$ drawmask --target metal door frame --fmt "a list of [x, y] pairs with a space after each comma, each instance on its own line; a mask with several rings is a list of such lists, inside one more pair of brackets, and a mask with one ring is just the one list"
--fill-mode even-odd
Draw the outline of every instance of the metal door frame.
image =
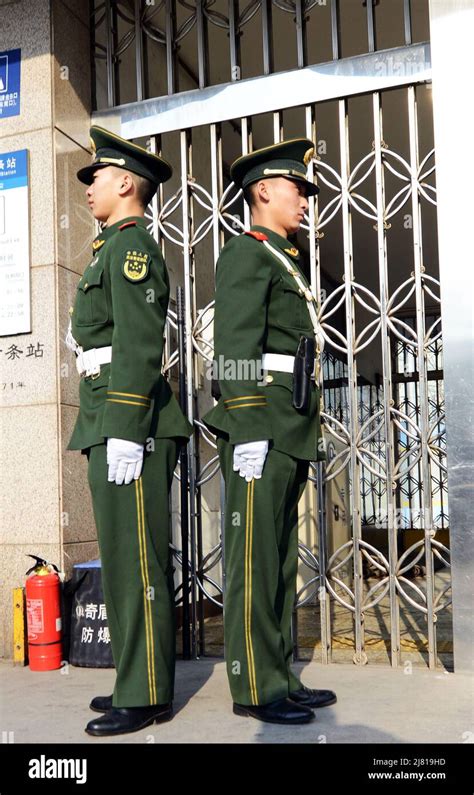
[[[199, 347], [199, 324], [203, 319], [203, 309], [198, 314], [193, 293], [193, 267], [190, 243], [189, 131], [196, 126], [209, 125], [211, 141], [212, 195], [207, 194], [212, 212], [212, 235], [215, 262], [222, 243], [222, 214], [228, 189], [222, 192], [222, 172], [217, 157], [220, 122], [239, 118], [242, 129], [242, 154], [249, 150], [247, 119], [253, 114], [274, 113], [274, 140], [279, 141], [282, 109], [305, 106], [306, 134], [313, 139], [315, 130], [314, 105], [322, 101], [338, 100], [341, 163], [349, 163], [349, 148], [347, 122], [347, 101], [357, 94], [372, 94], [374, 133], [373, 167], [376, 173], [377, 203], [364, 213], [377, 222], [380, 286], [380, 324], [375, 323], [375, 334], [380, 330], [384, 346], [384, 394], [392, 395], [388, 329], [406, 339], [391, 319], [395, 295], [388, 300], [385, 235], [386, 213], [383, 172], [389, 156], [399, 157], [388, 151], [383, 139], [380, 93], [389, 88], [407, 87], [410, 135], [410, 163], [404, 162], [408, 176], [402, 199], [410, 198], [412, 206], [415, 261], [413, 283], [417, 301], [416, 332], [421, 394], [420, 453], [424, 482], [429, 482], [430, 468], [428, 444], [430, 429], [427, 407], [427, 379], [424, 359], [425, 323], [422, 291], [436, 281], [425, 274], [422, 260], [419, 215], [420, 192], [434, 204], [429, 186], [423, 186], [423, 177], [433, 170], [418, 160], [415, 86], [431, 80], [430, 44], [421, 43], [270, 75], [133, 103], [94, 113], [92, 120], [130, 139], [149, 136], [158, 151], [160, 134], [180, 130], [182, 229], [182, 243], [185, 285], [187, 404], [189, 419], [195, 421], [195, 357]], [[340, 189], [344, 236], [345, 284], [340, 287], [341, 301], [346, 307], [347, 351], [353, 351], [356, 341], [353, 336], [351, 307], [355, 285], [352, 272], [351, 225], [348, 199], [355, 184], [355, 174], [363, 162], [350, 172], [341, 168]], [[426, 599], [426, 606], [415, 604], [426, 616], [428, 624], [429, 667], [436, 667], [436, 613], [448, 604], [440, 599], [445, 591], [434, 600], [432, 549], [439, 555], [448, 555], [448, 549], [433, 538], [432, 526], [428, 524], [422, 549], [428, 557]], [[383, 563], [391, 571], [386, 583], [390, 593], [392, 666], [400, 664], [398, 593], [403, 573], [402, 560], [398, 560], [393, 529], [395, 505], [389, 503], [390, 560]], [[360, 518], [353, 512], [355, 581], [353, 610], [356, 616], [362, 616], [362, 554], [373, 556], [378, 552], [361, 539]], [[196, 495], [199, 484], [195, 466], [195, 442], [192, 438], [189, 447], [189, 511], [194, 560], [192, 571], [196, 579]], [[394, 483], [397, 477], [390, 443], [393, 419], [387, 398], [382, 414], [386, 443], [387, 483]], [[349, 464], [353, 486], [356, 493], [359, 472], [356, 429], [352, 423], [349, 440], [349, 456], [342, 465]], [[348, 356], [348, 374], [351, 417], [357, 416], [357, 376], [353, 359]], [[356, 621], [354, 663], [366, 663], [362, 621]], [[320, 293], [318, 254], [315, 246], [311, 244], [311, 284], [316, 295]], [[324, 319], [335, 310], [326, 302], [321, 308], [321, 321], [330, 342], [337, 349], [337, 338], [329, 336], [330, 325]], [[317, 234], [313, 198], [310, 205], [308, 228], [311, 242]], [[323, 180], [332, 176], [321, 162], [310, 166]], [[325, 582], [320, 588], [320, 605], [329, 611]], [[322, 662], [330, 662], [329, 634], [323, 648]], [[193, 622], [193, 653], [198, 653], [198, 626]], [[426, 514], [432, 520], [430, 497], [425, 495]], [[313, 477], [322, 483], [321, 468], [318, 464], [319, 472]], [[364, 302], [364, 295], [359, 292], [358, 301]], [[320, 565], [326, 560], [322, 549]], [[189, 107], [195, 109], [190, 119]]]

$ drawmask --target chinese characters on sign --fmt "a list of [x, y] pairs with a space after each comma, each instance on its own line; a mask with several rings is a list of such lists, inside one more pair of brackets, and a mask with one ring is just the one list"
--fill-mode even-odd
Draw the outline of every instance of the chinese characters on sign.
[[[76, 605], [76, 616], [90, 621], [95, 623], [99, 621], [106, 621], [107, 619], [105, 604], [88, 603], [85, 605]], [[97, 632], [97, 642], [106, 644], [110, 643], [109, 627], [106, 625], [96, 627], [87, 625], [82, 627], [81, 639], [81, 643], [86, 643], [91, 644], [94, 639], [94, 633]]]
[[44, 350], [44, 344], [36, 341], [36, 345], [33, 343], [26, 345], [24, 349], [15, 344], [12, 344], [4, 350], [0, 348], [0, 354], [4, 354], [9, 360], [13, 360], [23, 358], [28, 358], [33, 356], [35, 358], [43, 358]]
[[[16, 362], [16, 360], [27, 359], [31, 361], [43, 359], [45, 346], [42, 342], [37, 341], [22, 345], [21, 349], [18, 345], [13, 343], [4, 348], [0, 348], [0, 364], [2, 360], [2, 356], [11, 362]], [[9, 382], [5, 381], [0, 381], [0, 392], [10, 389], [26, 388], [26, 383], [22, 380], [13, 380]]]
[[0, 336], [14, 335], [31, 331], [30, 300], [29, 217], [28, 180], [28, 150], [19, 150], [0, 155]]
[[14, 50], [0, 52], [0, 119], [20, 114], [20, 82], [21, 60], [21, 49], [12, 49]]

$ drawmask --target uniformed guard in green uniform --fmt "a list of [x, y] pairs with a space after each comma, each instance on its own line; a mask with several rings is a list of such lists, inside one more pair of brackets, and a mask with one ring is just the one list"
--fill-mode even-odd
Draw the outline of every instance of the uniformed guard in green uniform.
[[175, 641], [173, 571], [169, 549], [170, 531], [169, 494], [180, 448], [192, 431], [161, 371], [164, 330], [170, 291], [168, 274], [159, 246], [147, 231], [143, 213], [159, 184], [171, 177], [172, 169], [165, 160], [99, 127], [91, 127], [91, 141], [95, 156], [92, 164], [78, 171], [78, 178], [88, 186], [86, 195], [94, 217], [106, 226], [93, 242], [92, 259], [79, 282], [67, 342], [76, 354], [80, 376], [80, 411], [68, 448], [88, 453], [88, 472], [101, 557], [103, 587], [116, 676], [113, 696], [94, 697], [90, 708], [107, 714], [88, 723], [87, 733], [100, 736], [129, 732], [171, 717], [174, 681]]
[[314, 338], [318, 331], [314, 300], [300, 265], [299, 252], [287, 238], [299, 229], [308, 205], [307, 195], [318, 193], [318, 187], [306, 179], [307, 167], [314, 146], [308, 139], [295, 139], [261, 149], [234, 161], [230, 175], [250, 205], [253, 224], [250, 230], [229, 240], [222, 250], [217, 265], [214, 328], [215, 358], [220, 394], [217, 405], [203, 418], [207, 426], [216, 433], [219, 456], [226, 487], [225, 536], [226, 583], [224, 621], [227, 672], [236, 713], [275, 723], [305, 723], [315, 718], [312, 709], [336, 702], [333, 691], [304, 688], [290, 666], [292, 655], [291, 619], [295, 596], [298, 552], [298, 502], [307, 481], [309, 462], [326, 459], [320, 423], [320, 392], [315, 376], [319, 360]]

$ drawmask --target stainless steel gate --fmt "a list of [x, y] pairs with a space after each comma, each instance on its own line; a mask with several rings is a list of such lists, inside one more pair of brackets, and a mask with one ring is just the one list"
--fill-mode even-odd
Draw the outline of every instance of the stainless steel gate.
[[[190, 540], [188, 578], [192, 596], [192, 650], [203, 654], [213, 620], [209, 606], [221, 607], [224, 586], [221, 535], [223, 494], [214, 441], [199, 419], [211, 402], [207, 366], [212, 360], [212, 271], [227, 236], [240, 233], [249, 223], [248, 210], [227, 175], [232, 158], [273, 141], [304, 134], [315, 142], [316, 155], [310, 167], [322, 190], [316, 202], [313, 198], [300, 237], [313, 290], [321, 299], [320, 319], [326, 341], [324, 357], [324, 421], [330, 462], [312, 467], [308, 511], [310, 530], [302, 528], [300, 577], [294, 627], [298, 651], [298, 616], [304, 618], [322, 662], [341, 659], [338, 650], [343, 646], [358, 665], [376, 659], [381, 646], [393, 666], [423, 659], [431, 667], [450, 660], [450, 591], [440, 306], [436, 237], [436, 189], [430, 97], [430, 53], [428, 43], [413, 44], [410, 2], [399, 2], [403, 47], [376, 50], [376, 3], [365, 3], [367, 41], [364, 54], [341, 58], [340, 4], [260, 1], [239, 12], [238, 3], [155, 4], [107, 2], [95, 7], [95, 51], [107, 68], [96, 79], [111, 109], [95, 112], [93, 120], [162, 153], [174, 164], [175, 176], [149, 208], [150, 229], [163, 246], [173, 283], [185, 286], [186, 408], [197, 430], [188, 451]], [[296, 69], [275, 72], [273, 9], [295, 16], [283, 29], [295, 34]], [[260, 76], [245, 79], [240, 43], [243, 29], [258, 14], [263, 38]], [[213, 51], [208, 38], [210, 25], [228, 32], [231, 82], [209, 86]], [[308, 30], [322, 7], [325, 11], [332, 60], [308, 67]], [[146, 86], [153, 82], [152, 63], [144, 54], [151, 40], [159, 45], [164, 97], [144, 99]], [[177, 367], [176, 308], [171, 307], [166, 367], [173, 377]], [[194, 30], [198, 70], [192, 70], [176, 49]], [[177, 93], [177, 73], [192, 76], [199, 88]], [[348, 538], [337, 537], [335, 528], [341, 519]], [[175, 558], [182, 563], [179, 534], [175, 537]], [[177, 11], [188, 14], [178, 25]]]

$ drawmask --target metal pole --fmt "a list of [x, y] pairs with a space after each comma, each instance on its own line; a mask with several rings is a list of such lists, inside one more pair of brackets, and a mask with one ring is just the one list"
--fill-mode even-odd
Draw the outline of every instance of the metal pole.
[[113, 50], [114, 46], [113, 35], [113, 15], [110, 0], [106, 0], [106, 53], [107, 75], [107, 106], [110, 108], [114, 106], [115, 102], [115, 73], [113, 59]]
[[[193, 254], [190, 242], [192, 233], [190, 211], [190, 201], [188, 185], [188, 175], [190, 171], [190, 144], [189, 135], [186, 130], [181, 130], [180, 135], [181, 176], [183, 249], [185, 304], [185, 335], [186, 339], [185, 356], [187, 378], [186, 383], [186, 413], [189, 421], [194, 425], [195, 409], [194, 384], [193, 319], [195, 315], [194, 270]], [[192, 631], [191, 654], [195, 658], [197, 647], [196, 552], [197, 548], [196, 539], [196, 488], [195, 483], [196, 461], [195, 454], [198, 437], [196, 433], [191, 436], [188, 446], [190, 525], [190, 544], [191, 548], [190, 565], [190, 573], [192, 584], [191, 594], [192, 616], [191, 623]]]
[[144, 96], [144, 68], [143, 47], [143, 43], [141, 21], [141, 0], [135, 0], [134, 8], [135, 24], [135, 56], [136, 78], [136, 93], [137, 101], [143, 100]]
[[[190, 621], [189, 598], [189, 519], [188, 490], [189, 479], [188, 472], [188, 454], [185, 446], [182, 446], [180, 454], [180, 490], [181, 524], [182, 572], [182, 653], [183, 659], [191, 659], [190, 644]], [[184, 289], [179, 285], [176, 292], [178, 341], [179, 359], [178, 358], [179, 401], [182, 411], [186, 414], [187, 401], [185, 361], [185, 332], [184, 328], [185, 318], [185, 308]]]

